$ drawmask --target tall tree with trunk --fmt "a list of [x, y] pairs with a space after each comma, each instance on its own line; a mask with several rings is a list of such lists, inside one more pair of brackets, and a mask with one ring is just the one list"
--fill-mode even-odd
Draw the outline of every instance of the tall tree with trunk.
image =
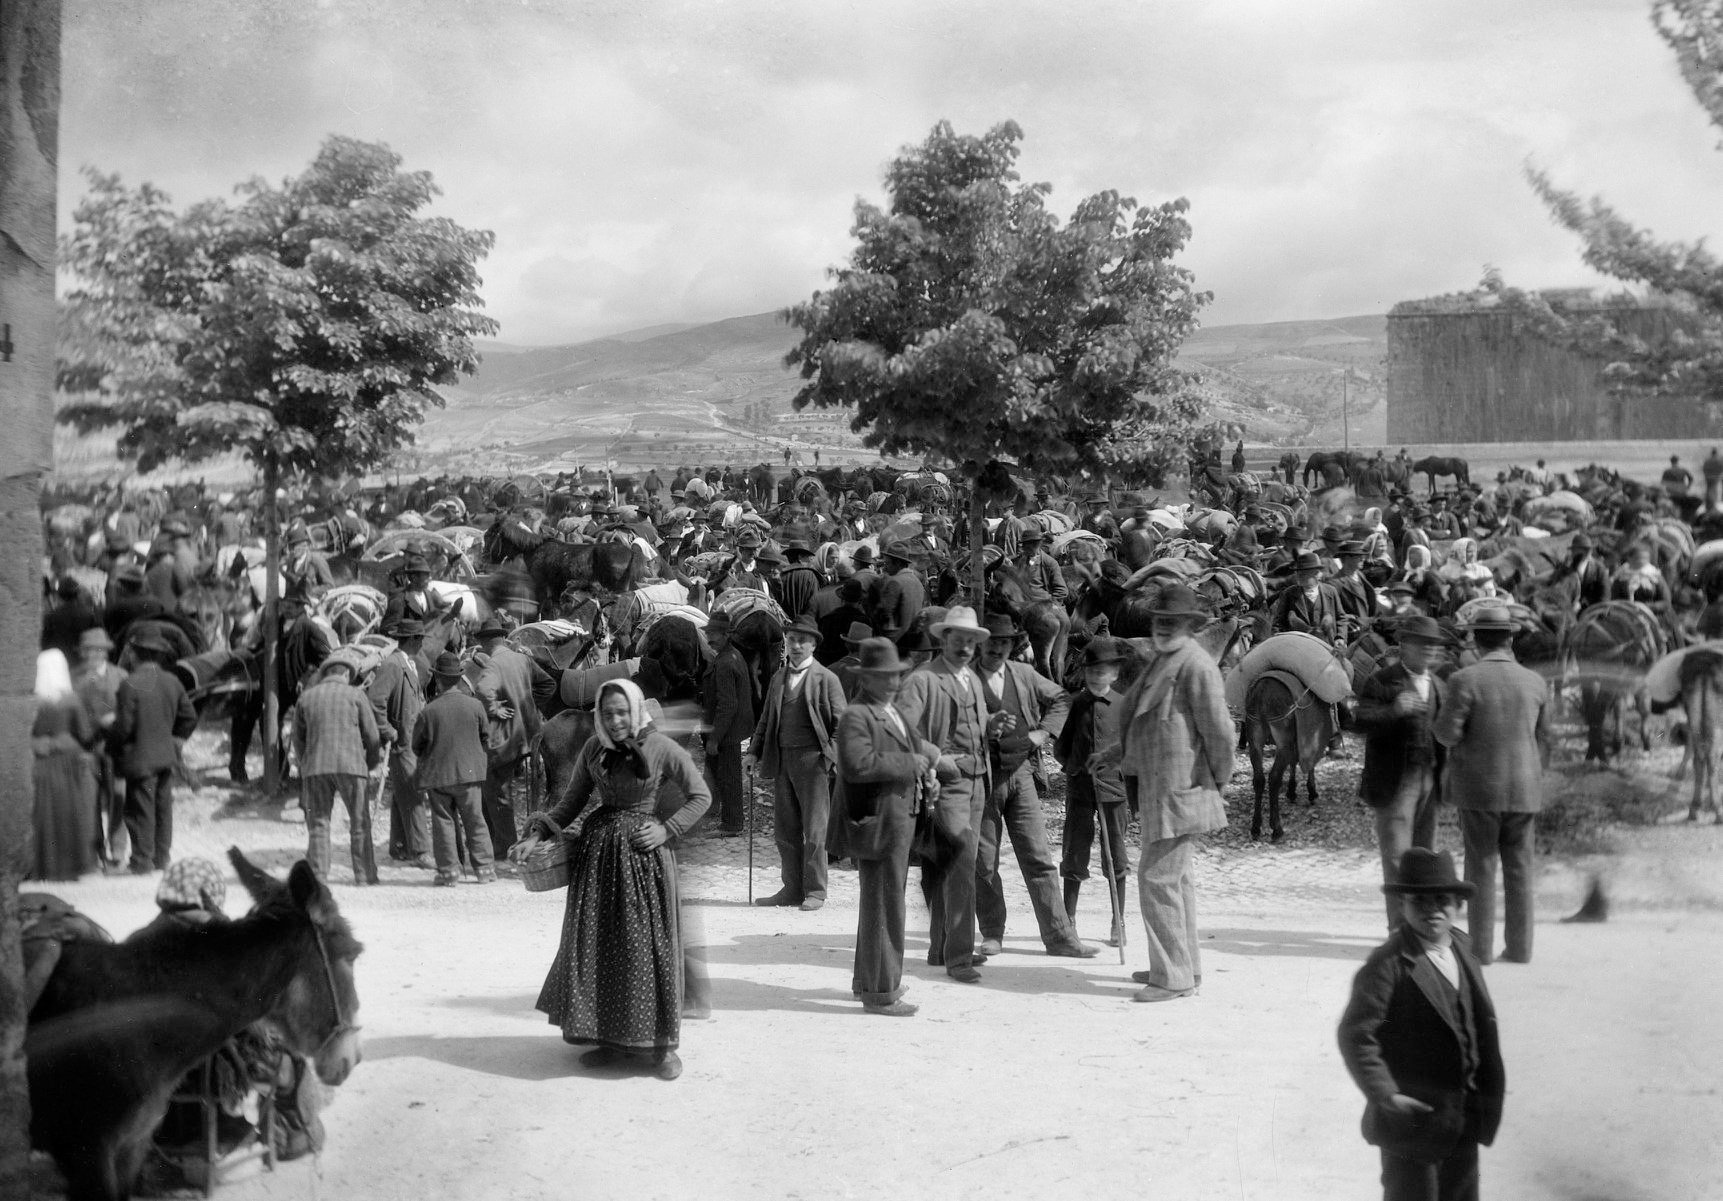
[[238, 449], [261, 475], [269, 567], [265, 619], [265, 782], [274, 787], [277, 725], [274, 639], [279, 581], [278, 486], [289, 471], [324, 476], [368, 471], [411, 440], [427, 406], [443, 403], [431, 388], [477, 370], [474, 336], [495, 333], [497, 323], [479, 313], [477, 262], [492, 248], [493, 235], [420, 213], [439, 192], [428, 172], [401, 170], [401, 158], [387, 147], [332, 135], [303, 174], [274, 186], [258, 178], [239, 186], [235, 203], [212, 199], [175, 212], [167, 196], [148, 184], [128, 189], [117, 177], [89, 172], [90, 189], [60, 246], [61, 267], [70, 274], [59, 380], [62, 389], [88, 398], [62, 407], [59, 418], [84, 432], [115, 431], [119, 456], [146, 471], [171, 460], [189, 462]]
[[1009, 121], [980, 136], [961, 135], [941, 121], [920, 145], [905, 148], [886, 170], [887, 207], [857, 200], [850, 264], [832, 270], [833, 285], [783, 313], [804, 335], [785, 361], [803, 377], [794, 407], [853, 407], [851, 429], [884, 455], [942, 456], [960, 464], [973, 489], [970, 517], [973, 604], [983, 602], [983, 502], [1009, 486], [1001, 460], [1061, 474], [1128, 473], [1179, 462], [1202, 410], [1193, 378], [1172, 363], [1210, 294], [1196, 291], [1192, 274], [1172, 262], [1191, 234], [1183, 198], [1149, 208], [1109, 190], [1086, 198], [1063, 223], [1047, 209], [1048, 184], [1020, 184], [1015, 167], [1023, 132]]
[[[1587, 201], [1555, 184], [1545, 171], [1528, 167], [1530, 183], [1556, 222], [1582, 238], [1582, 260], [1600, 273], [1656, 292], [1684, 316], [1668, 338], [1650, 339], [1615, 322], [1607, 311], [1555, 308], [1540, 294], [1507, 286], [1497, 271], [1487, 273], [1483, 289], [1497, 293], [1543, 337], [1602, 361], [1605, 377], [1619, 390], [1723, 400], [1723, 263], [1702, 243], [1661, 242], [1596, 196]], [[1682, 77], [1714, 127], [1723, 129], [1723, 3], [1718, 0], [1654, 0], [1650, 10], [1653, 27], [1674, 53]]]
[[23, 1052], [26, 1023], [18, 913], [18, 887], [28, 866], [33, 800], [31, 733], [35, 707], [34, 688], [41, 618], [40, 564], [43, 547], [39, 503], [41, 480], [52, 458], [57, 133], [60, 102], [60, 0], [0, 0], [0, 408], [8, 425], [0, 446], [0, 1197], [21, 1198], [30, 1195], [28, 1091]]

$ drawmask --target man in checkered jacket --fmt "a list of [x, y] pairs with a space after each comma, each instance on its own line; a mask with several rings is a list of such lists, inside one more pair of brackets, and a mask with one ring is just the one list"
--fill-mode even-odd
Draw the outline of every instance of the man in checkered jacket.
[[381, 740], [368, 694], [355, 685], [352, 665], [342, 659], [328, 662], [317, 681], [300, 695], [295, 708], [294, 741], [302, 779], [302, 801], [309, 833], [308, 859], [320, 878], [328, 879], [331, 856], [331, 820], [335, 797], [339, 794], [347, 807], [354, 883], [361, 885], [378, 883], [367, 792], [369, 771], [380, 752]]

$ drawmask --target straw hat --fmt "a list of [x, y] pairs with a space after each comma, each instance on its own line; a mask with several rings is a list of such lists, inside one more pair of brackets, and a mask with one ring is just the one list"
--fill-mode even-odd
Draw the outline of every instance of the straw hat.
[[930, 626], [929, 631], [932, 636], [942, 640], [954, 633], [961, 634], [965, 633], [978, 635], [984, 638], [990, 636], [989, 630], [978, 621], [975, 611], [967, 606], [958, 605], [950, 607], [943, 620]]

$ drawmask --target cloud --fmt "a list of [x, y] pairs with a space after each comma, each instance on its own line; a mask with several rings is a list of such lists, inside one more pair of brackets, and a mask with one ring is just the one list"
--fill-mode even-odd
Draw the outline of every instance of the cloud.
[[703, 320], [779, 307], [805, 296], [847, 252], [854, 198], [878, 198], [885, 163], [943, 117], [973, 132], [1010, 117], [1024, 126], [1023, 175], [1052, 182], [1057, 210], [1111, 187], [1149, 203], [1187, 195], [1195, 232], [1186, 260], [1216, 297], [1208, 324], [1380, 311], [1398, 300], [1472, 285], [1489, 262], [1529, 285], [1588, 281], [1572, 238], [1553, 227], [1521, 178], [1528, 157], [1580, 192], [1599, 192], [1666, 237], [1706, 234], [1723, 178], [1723, 158], [1638, 0], [1469, 0], [1423, 6], [1337, 0], [1308, 5], [1219, 1], [1198, 6], [1125, 0], [1068, 3], [897, 0], [809, 5], [790, 0], [501, 3], [497, 0], [156, 0], [136, 7], [67, 0], [61, 213], [70, 215], [85, 162], [163, 186], [181, 202], [225, 193], [252, 174], [276, 179], [300, 170], [331, 131], [386, 141], [443, 187], [438, 212], [498, 235], [483, 272], [487, 307], [512, 342], [559, 342], [663, 322]]

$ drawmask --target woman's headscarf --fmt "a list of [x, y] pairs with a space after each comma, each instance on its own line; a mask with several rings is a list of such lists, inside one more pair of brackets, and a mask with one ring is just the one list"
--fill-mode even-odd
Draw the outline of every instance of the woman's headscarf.
[[66, 658], [58, 648], [39, 651], [35, 687], [35, 694], [38, 699], [46, 701], [58, 701], [75, 695]]
[[[638, 740], [651, 726], [646, 710], [644, 696], [638, 685], [627, 679], [605, 681], [599, 689], [595, 706], [596, 735], [601, 745], [600, 762], [608, 772], [626, 767], [641, 779], [646, 779], [650, 773]], [[605, 727], [603, 707], [606, 696], [612, 692], [619, 693], [628, 701], [629, 733], [620, 743], [613, 739]]]
[[1415, 543], [1406, 547], [1406, 569], [1408, 573], [1427, 570], [1430, 566], [1431, 560], [1431, 553], [1428, 547]]
[[225, 883], [217, 866], [208, 859], [194, 858], [175, 861], [164, 873], [155, 896], [158, 906], [165, 911], [175, 911], [201, 909], [216, 914], [222, 914], [226, 891]]

